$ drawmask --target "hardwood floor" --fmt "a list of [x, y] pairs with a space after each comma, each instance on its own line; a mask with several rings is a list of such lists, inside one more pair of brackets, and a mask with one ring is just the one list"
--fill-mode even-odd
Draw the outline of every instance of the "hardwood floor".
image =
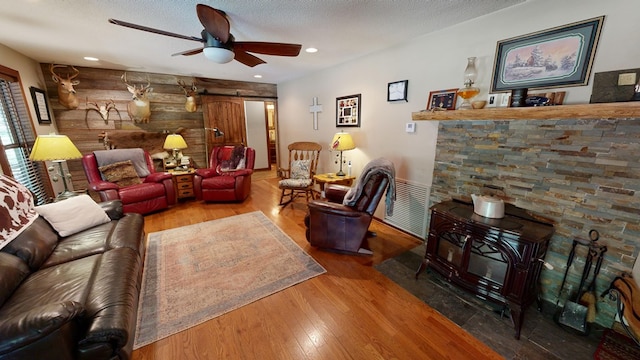
[[195, 200], [182, 202], [171, 209], [145, 217], [145, 231], [148, 233], [258, 210], [266, 215], [327, 270], [326, 273], [197, 326], [134, 351], [132, 359], [419, 359], [500, 359], [498, 354], [377, 271], [371, 266], [416, 246], [421, 241], [375, 220], [371, 227], [379, 236], [370, 240], [373, 256], [357, 256], [333, 253], [311, 247], [306, 240], [303, 220], [307, 207], [301, 200], [281, 210], [278, 205], [279, 195], [276, 179], [263, 176], [254, 176], [251, 196], [241, 204], [202, 203]]

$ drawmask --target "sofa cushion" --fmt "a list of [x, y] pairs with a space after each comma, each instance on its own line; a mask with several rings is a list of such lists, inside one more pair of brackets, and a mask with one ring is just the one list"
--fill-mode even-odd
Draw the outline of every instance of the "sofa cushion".
[[58, 244], [59, 236], [44, 218], [38, 217], [33, 223], [24, 230], [21, 234], [1, 251], [15, 255], [24, 261], [32, 271], [37, 271], [47, 259]]
[[[42, 346], [35, 345], [41, 340], [45, 339], [62, 328], [69, 325], [76, 328], [80, 328], [80, 322], [76, 320], [84, 314], [84, 308], [79, 302], [73, 301], [62, 301], [64, 302], [50, 303], [36, 306], [23, 313], [18, 313], [6, 318], [0, 320], [0, 356], [8, 352], [12, 352], [13, 358], [36, 358], [34, 354], [21, 354], [21, 351], [30, 352], [29, 349], [40, 349]], [[71, 346], [73, 344], [62, 344], [56, 340], [56, 349], [49, 349], [56, 352], [56, 357], [63, 358], [66, 351], [61, 351]], [[60, 341], [69, 341], [74, 339], [65, 339], [68, 337], [64, 335]], [[75, 331], [63, 330], [62, 333], [72, 333]], [[51, 345], [49, 339], [43, 346]], [[40, 352], [37, 350], [32, 352]]]
[[142, 215], [135, 213], [127, 213], [118, 221], [114, 221], [93, 227], [62, 239], [41, 268], [45, 268], [96, 254], [103, 253], [109, 250], [123, 247], [127, 247], [137, 252], [142, 259], [144, 252], [144, 219]]
[[119, 162], [99, 167], [99, 169], [106, 181], [114, 183], [121, 187], [126, 187], [131, 185], [138, 184], [142, 183], [137, 173], [131, 160]]
[[0, 249], [7, 245], [31, 224], [37, 218], [37, 214], [34, 209], [34, 201], [31, 192], [25, 187], [10, 177], [0, 174]]
[[12, 317], [16, 314], [27, 312], [35, 307], [52, 303], [58, 303], [66, 301], [73, 301], [81, 303], [85, 303], [95, 269], [100, 264], [101, 254], [99, 254], [54, 266], [31, 273], [5, 302], [0, 309], [0, 319], [6, 319]]
[[93, 201], [89, 195], [80, 195], [55, 203], [37, 206], [36, 211], [47, 220], [58, 233], [62, 237], [68, 236], [97, 225], [103, 224], [112, 220], [109, 217], [99, 205]]
[[110, 222], [89, 228], [67, 237], [61, 238], [58, 244], [52, 253], [42, 265], [41, 269], [93, 255], [102, 253], [107, 250], [107, 241], [117, 221]]
[[220, 176], [216, 177], [208, 178], [202, 180], [202, 188], [207, 190], [218, 189], [234, 189], [236, 184], [236, 179], [232, 176]]
[[23, 280], [30, 272], [28, 267], [22, 260], [15, 256], [0, 251], [0, 306], [10, 297]]

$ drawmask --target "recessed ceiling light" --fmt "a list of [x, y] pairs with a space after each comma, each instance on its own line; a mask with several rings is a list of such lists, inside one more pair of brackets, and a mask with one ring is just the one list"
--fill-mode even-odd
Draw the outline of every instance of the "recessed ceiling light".
[[319, 50], [316, 48], [310, 47], [304, 50], [308, 53], [315, 53]]
[[262, 78], [262, 75], [258, 74], [254, 75], [254, 78]]
[[95, 57], [85, 56], [84, 59], [88, 61], [99, 61], [99, 59]]

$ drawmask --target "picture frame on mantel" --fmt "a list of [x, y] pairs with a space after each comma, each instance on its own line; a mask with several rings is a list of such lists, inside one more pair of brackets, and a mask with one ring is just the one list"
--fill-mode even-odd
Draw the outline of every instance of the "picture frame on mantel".
[[601, 16], [561, 26], [504, 40], [498, 41], [495, 54], [491, 87], [490, 92], [503, 92], [518, 89], [530, 89], [579, 86], [587, 85], [605, 16]]
[[40, 124], [50, 124], [52, 123], [49, 109], [45, 93], [43, 90], [31, 86], [30, 91], [39, 125]]
[[429, 94], [427, 105], [427, 110], [433, 110], [437, 109], [444, 110], [455, 110], [457, 99], [457, 93], [458, 89], [456, 87], [455, 89], [451, 89], [432, 91]]
[[345, 96], [336, 98], [336, 127], [360, 127], [361, 123], [360, 108], [361, 110], [361, 94]]

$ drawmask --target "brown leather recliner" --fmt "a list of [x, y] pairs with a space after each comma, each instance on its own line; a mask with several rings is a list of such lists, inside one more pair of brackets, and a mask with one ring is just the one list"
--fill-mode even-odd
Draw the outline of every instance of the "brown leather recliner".
[[325, 195], [328, 201], [311, 200], [308, 205], [309, 212], [305, 218], [306, 236], [311, 245], [321, 248], [354, 253], [371, 254], [368, 244], [367, 237], [371, 234], [368, 229], [376, 209], [383, 195], [387, 190], [386, 210], [388, 214], [392, 214], [395, 197], [395, 170], [392, 163], [385, 159], [378, 159], [368, 163], [353, 189], [339, 185], [330, 185], [325, 188]]

